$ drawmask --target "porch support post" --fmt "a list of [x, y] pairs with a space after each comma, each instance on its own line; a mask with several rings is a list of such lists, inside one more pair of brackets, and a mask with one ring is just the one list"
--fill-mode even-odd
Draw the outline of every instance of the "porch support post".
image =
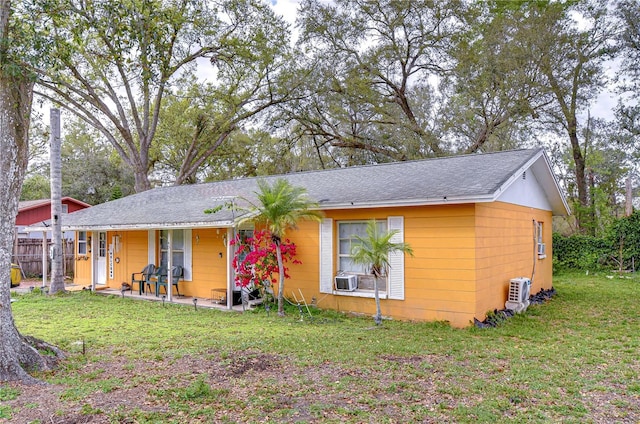
[[43, 230], [42, 235], [42, 288], [45, 288], [47, 284], [48, 262], [48, 247], [47, 232]]
[[167, 232], [167, 284], [166, 288], [167, 294], [167, 299], [170, 303], [172, 300], [172, 259], [173, 249], [172, 245], [173, 233], [173, 229], [169, 229]]
[[91, 233], [91, 241], [90, 245], [91, 251], [91, 291], [95, 293], [96, 285], [97, 273], [97, 269], [98, 251], [97, 246], [99, 246], [99, 233], [95, 231]]
[[232, 263], [234, 252], [234, 248], [232, 245], [231, 241], [234, 240], [234, 228], [227, 228], [226, 241], [227, 239], [226, 248], [226, 260], [227, 282], [227, 308], [232, 310], [233, 304], [233, 291], [235, 287]]

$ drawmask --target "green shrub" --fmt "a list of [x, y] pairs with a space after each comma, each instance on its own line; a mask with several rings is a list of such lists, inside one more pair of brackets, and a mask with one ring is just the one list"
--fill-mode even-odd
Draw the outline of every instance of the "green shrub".
[[581, 234], [577, 234], [569, 236], [564, 236], [558, 233], [553, 233], [553, 252], [554, 268], [563, 269], [595, 270], [603, 268], [606, 265], [611, 249], [606, 239]]
[[602, 269], [629, 270], [637, 268], [636, 262], [640, 261], [640, 211], [636, 211], [631, 216], [615, 219], [606, 230], [606, 237], [597, 237], [581, 234], [576, 234], [569, 236], [564, 236], [558, 233], [553, 233], [553, 248], [554, 270], [561, 270], [566, 269], [595, 270]]
[[629, 270], [638, 266], [634, 263], [640, 259], [640, 211], [635, 211], [632, 215], [615, 220], [608, 230], [607, 238], [611, 248], [610, 256], [612, 264], [616, 269], [623, 270]]

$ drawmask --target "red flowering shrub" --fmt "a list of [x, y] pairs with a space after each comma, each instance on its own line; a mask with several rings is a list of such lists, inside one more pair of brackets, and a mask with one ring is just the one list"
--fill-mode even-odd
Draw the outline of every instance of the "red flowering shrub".
[[[273, 276], [278, 273], [278, 265], [276, 253], [276, 245], [272, 238], [271, 234], [268, 230], [255, 231], [254, 237], [244, 238], [237, 234], [235, 239], [231, 241], [231, 244], [237, 247], [232, 264], [235, 271], [235, 279], [236, 285], [243, 287], [252, 286], [256, 288], [261, 288], [266, 285], [273, 285], [277, 283], [277, 278]], [[296, 252], [296, 245], [287, 239], [281, 241], [280, 248], [284, 265], [284, 274], [285, 278], [289, 278], [287, 263], [302, 263], [295, 258]]]

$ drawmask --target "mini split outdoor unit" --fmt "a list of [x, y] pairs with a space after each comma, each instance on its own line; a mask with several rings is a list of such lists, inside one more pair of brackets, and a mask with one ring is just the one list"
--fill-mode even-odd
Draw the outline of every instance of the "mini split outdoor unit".
[[531, 283], [530, 279], [523, 277], [512, 279], [511, 278], [509, 286], [508, 298], [504, 308], [513, 310], [517, 313], [521, 313], [525, 311], [529, 305], [530, 287]]
[[335, 277], [335, 284], [336, 290], [341, 291], [352, 291], [356, 290], [357, 286], [357, 275], [339, 275]]

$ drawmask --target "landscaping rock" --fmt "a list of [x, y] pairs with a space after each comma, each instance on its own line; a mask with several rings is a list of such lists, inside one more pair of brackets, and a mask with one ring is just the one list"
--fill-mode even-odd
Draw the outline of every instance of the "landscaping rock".
[[529, 299], [530, 303], [530, 305], [533, 304], [540, 304], [544, 303], [552, 298], [556, 294], [556, 290], [552, 287], [551, 289], [547, 290], [541, 290], [537, 294], [533, 295], [531, 295]]
[[[478, 328], [490, 328], [498, 326], [499, 324], [515, 315], [515, 311], [509, 309], [495, 310], [493, 312], [488, 314], [484, 321], [480, 321], [474, 317], [474, 325]], [[557, 293], [553, 287], [548, 290], [541, 290], [534, 295], [530, 295], [529, 300], [529, 305], [544, 303], [552, 298]]]

